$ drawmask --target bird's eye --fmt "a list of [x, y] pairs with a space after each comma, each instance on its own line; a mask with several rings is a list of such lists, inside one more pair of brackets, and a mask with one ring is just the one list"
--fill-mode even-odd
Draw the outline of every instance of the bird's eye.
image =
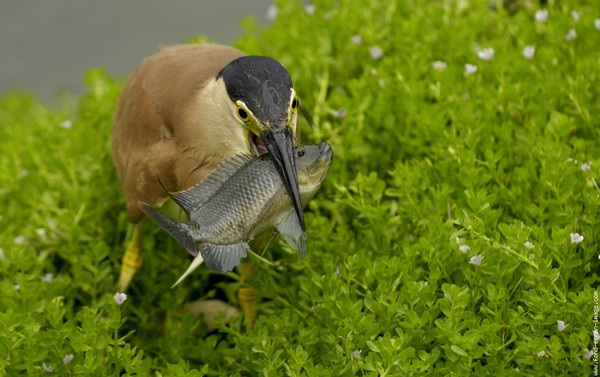
[[237, 112], [238, 116], [242, 121], [246, 123], [250, 121], [250, 117], [248, 113], [244, 108], [240, 107], [238, 107]]
[[305, 155], [305, 148], [303, 146], [299, 146], [301, 147], [298, 147], [297, 152], [297, 157], [301, 157]]
[[296, 111], [299, 106], [299, 99], [296, 97], [295, 96], [292, 100], [291, 104], [291, 108], [292, 112]]

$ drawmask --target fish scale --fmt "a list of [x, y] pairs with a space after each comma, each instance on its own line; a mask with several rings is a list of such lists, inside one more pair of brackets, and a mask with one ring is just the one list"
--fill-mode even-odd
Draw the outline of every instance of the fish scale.
[[[146, 203], [137, 202], [141, 209], [160, 226], [168, 232], [196, 258], [180, 280], [203, 262], [210, 268], [223, 272], [233, 270], [247, 254], [248, 242], [261, 233], [274, 227], [278, 230], [284, 240], [304, 257], [306, 246], [306, 236], [288, 193], [272, 159], [267, 156], [257, 157], [243, 155], [237, 155], [226, 161], [200, 183], [186, 190], [169, 194], [174, 201], [181, 206], [188, 216], [189, 221], [183, 223], [172, 219]], [[318, 145], [296, 147], [295, 154], [300, 196], [302, 205], [306, 205], [318, 190], [326, 176], [332, 160], [333, 153], [329, 145], [324, 142]]]
[[[279, 177], [274, 165], [265, 161], [258, 161], [253, 164], [248, 164], [237, 172], [223, 189], [222, 194], [206, 204], [190, 218], [200, 226], [195, 231], [194, 238], [201, 241], [211, 239], [213, 243], [228, 244], [241, 241], [243, 236], [241, 231], [250, 227], [255, 218], [260, 214], [262, 205], [275, 195], [279, 191], [284, 190], [283, 183]], [[252, 178], [256, 176], [263, 177], [260, 181]]]

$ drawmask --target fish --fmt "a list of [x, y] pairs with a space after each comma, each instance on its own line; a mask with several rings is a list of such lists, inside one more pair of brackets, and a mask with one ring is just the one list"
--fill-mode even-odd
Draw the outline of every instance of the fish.
[[[306, 236], [294, 209], [292, 201], [288, 193], [271, 157], [267, 155], [257, 157], [249, 154], [238, 154], [226, 160], [214, 171], [198, 184], [188, 189], [177, 192], [167, 192], [185, 213], [188, 220], [183, 222], [171, 218], [149, 204], [138, 200], [138, 205], [145, 214], [180, 243], [194, 258], [188, 269], [175, 285], [204, 262], [208, 267], [219, 272], [231, 271], [247, 256], [248, 242], [265, 231], [276, 228], [284, 240], [304, 258], [306, 251]], [[304, 145], [294, 149], [301, 202], [305, 207], [320, 188], [327, 175], [333, 159], [333, 150], [327, 142], [316, 145]]]

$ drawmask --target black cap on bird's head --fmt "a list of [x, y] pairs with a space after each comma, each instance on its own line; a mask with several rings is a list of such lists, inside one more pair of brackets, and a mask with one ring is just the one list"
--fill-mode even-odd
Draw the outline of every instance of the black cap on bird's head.
[[299, 191], [294, 151], [295, 138], [297, 123], [296, 111], [299, 106], [290, 75], [284, 67], [274, 59], [257, 56], [245, 56], [232, 61], [219, 72], [216, 79], [223, 78], [228, 95], [237, 107], [237, 115], [249, 131], [248, 139], [249, 147], [259, 154], [267, 153], [271, 156], [278, 171], [291, 198], [303, 230], [305, 226]]

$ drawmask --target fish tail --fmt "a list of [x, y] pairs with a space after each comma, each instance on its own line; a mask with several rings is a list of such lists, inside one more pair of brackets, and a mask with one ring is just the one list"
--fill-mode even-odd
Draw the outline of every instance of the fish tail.
[[189, 233], [186, 224], [178, 222], [172, 219], [153, 207], [143, 202], [138, 201], [138, 205], [142, 211], [162, 228], [166, 231], [190, 252], [193, 256], [197, 256], [197, 251], [195, 242], [193, 238]]

